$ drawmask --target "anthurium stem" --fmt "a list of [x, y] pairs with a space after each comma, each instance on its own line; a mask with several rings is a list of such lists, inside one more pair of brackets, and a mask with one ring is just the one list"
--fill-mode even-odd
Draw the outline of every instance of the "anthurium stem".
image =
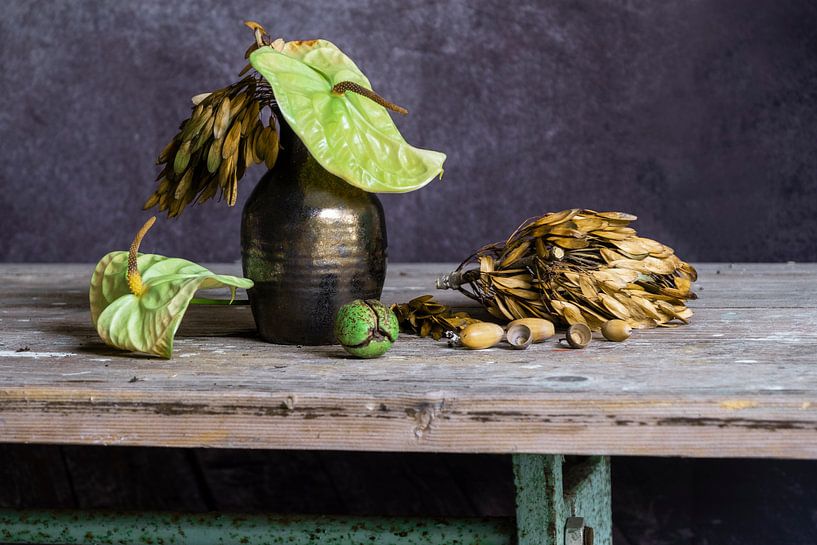
[[250, 301], [246, 300], [237, 300], [221, 299], [199, 298], [193, 298], [190, 302], [191, 304], [206, 305], [248, 305]]
[[155, 222], [157, 216], [151, 216], [144, 224], [137, 233], [130, 247], [128, 257], [128, 266], [126, 275], [129, 288], [132, 294], [140, 296], [144, 291], [142, 279], [137, 267], [137, 262], [138, 252], [142, 239]]
[[343, 81], [334, 85], [332, 89], [332, 94], [341, 95], [348, 91], [361, 95], [388, 109], [404, 115], [408, 115], [408, 110], [400, 106], [388, 101], [373, 91], [354, 82], [348, 81]]

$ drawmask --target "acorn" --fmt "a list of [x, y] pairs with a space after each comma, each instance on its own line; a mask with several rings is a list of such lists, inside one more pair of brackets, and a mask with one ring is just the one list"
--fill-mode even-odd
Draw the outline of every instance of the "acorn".
[[585, 348], [590, 343], [592, 336], [591, 330], [586, 324], [580, 323], [576, 323], [569, 327], [566, 334], [566, 340], [571, 348]]
[[541, 342], [551, 337], [555, 334], [554, 324], [550, 321], [542, 318], [521, 318], [513, 321], [508, 324], [508, 331], [517, 324], [527, 326], [530, 330], [532, 334], [532, 342], [537, 343]]
[[484, 349], [492, 347], [498, 344], [501, 340], [505, 332], [503, 328], [497, 324], [486, 322], [481, 322], [467, 325], [459, 335], [461, 344], [470, 349]]
[[508, 328], [506, 335], [507, 342], [515, 349], [526, 349], [530, 346], [534, 339], [534, 334], [530, 327], [521, 323], [511, 323]]
[[398, 337], [399, 327], [395, 314], [378, 300], [370, 299], [365, 301], [358, 299], [344, 305], [339, 309], [335, 319], [335, 335], [338, 341], [349, 354], [361, 358], [374, 358], [382, 355], [389, 350]]
[[619, 319], [614, 319], [606, 322], [602, 325], [601, 330], [602, 334], [607, 340], [615, 342], [621, 342], [630, 337], [632, 330], [631, 326], [624, 321]]

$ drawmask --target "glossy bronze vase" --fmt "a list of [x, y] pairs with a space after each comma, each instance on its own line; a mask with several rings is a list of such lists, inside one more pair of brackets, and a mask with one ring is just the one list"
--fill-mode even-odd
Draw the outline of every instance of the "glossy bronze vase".
[[386, 231], [382, 206], [376, 195], [357, 189], [324, 169], [311, 155], [303, 144], [286, 125], [282, 123], [280, 152], [275, 166], [260, 181], [244, 207], [241, 230], [243, 274], [255, 282], [248, 294], [259, 335], [266, 341], [281, 344], [317, 345], [334, 343], [334, 316], [341, 305], [358, 298], [380, 298], [385, 277], [387, 248]]

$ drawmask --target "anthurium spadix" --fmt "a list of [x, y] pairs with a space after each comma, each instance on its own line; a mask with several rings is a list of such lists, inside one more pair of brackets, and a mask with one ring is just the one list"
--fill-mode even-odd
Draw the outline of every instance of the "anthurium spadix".
[[324, 168], [352, 185], [370, 192], [401, 193], [418, 189], [442, 174], [446, 154], [414, 147], [405, 142], [387, 110], [408, 113], [404, 109], [385, 100], [373, 92], [369, 81], [349, 57], [327, 40], [288, 41], [280, 47], [264, 46], [253, 51], [249, 58], [252, 67], [269, 82], [280, 110], [287, 123], [313, 156]]
[[91, 278], [89, 298], [92, 320], [100, 337], [108, 345], [125, 350], [147, 353], [167, 358], [171, 358], [174, 337], [183, 317], [197, 290], [228, 287], [234, 298], [236, 288], [250, 289], [254, 283], [249, 279], [226, 275], [218, 275], [191, 261], [152, 254], [137, 254], [142, 238], [155, 221], [153, 216], [138, 232], [129, 251], [115, 251], [107, 254], [98, 263]]

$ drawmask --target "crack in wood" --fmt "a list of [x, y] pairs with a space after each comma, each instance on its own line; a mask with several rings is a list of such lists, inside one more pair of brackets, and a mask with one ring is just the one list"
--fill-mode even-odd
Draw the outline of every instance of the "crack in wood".
[[810, 421], [784, 420], [766, 420], [742, 418], [718, 418], [696, 417], [670, 417], [656, 420], [656, 425], [661, 426], [696, 426], [726, 428], [740, 428], [773, 431], [784, 430], [817, 430], [817, 423]]

